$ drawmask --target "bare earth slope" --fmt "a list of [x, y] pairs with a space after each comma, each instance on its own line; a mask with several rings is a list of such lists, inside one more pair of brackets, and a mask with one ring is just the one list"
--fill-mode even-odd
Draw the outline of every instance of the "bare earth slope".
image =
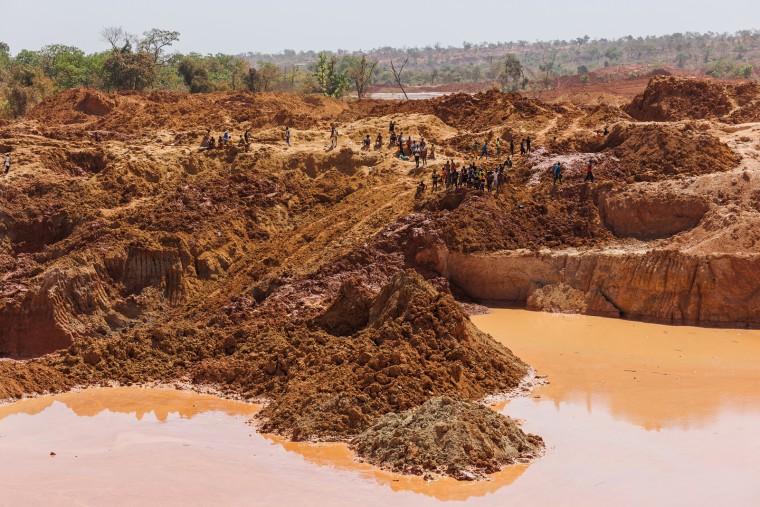
[[[760, 93], [753, 86], [702, 84], [675, 78], [656, 78], [630, 106], [554, 104], [494, 91], [411, 102], [343, 102], [320, 97], [242, 93], [190, 95], [160, 93], [111, 95], [76, 89], [48, 99], [23, 118], [0, 128], [0, 150], [13, 156], [11, 172], [0, 179], [0, 356], [39, 361], [0, 361], [0, 397], [67, 388], [75, 384], [158, 381], [213, 385], [233, 395], [268, 398], [262, 427], [298, 439], [347, 439], [363, 432], [383, 415], [416, 408], [432, 397], [449, 395], [471, 400], [516, 388], [528, 367], [471, 325], [454, 298], [678, 323], [757, 326], [760, 322], [758, 252], [760, 197], [760, 125], [752, 112]], [[516, 155], [505, 186], [497, 193], [462, 189], [415, 195], [415, 186], [450, 159], [469, 164], [473, 142], [488, 139], [493, 157], [495, 139], [519, 141], [530, 134], [535, 149], [530, 155]], [[389, 121], [406, 134], [436, 146], [425, 170], [397, 158], [387, 143]], [[227, 129], [234, 137], [225, 148], [206, 149], [200, 143], [209, 128], [216, 137]], [[552, 186], [550, 168], [558, 160], [565, 166], [565, 183]], [[383, 132], [383, 146], [362, 150], [360, 140]], [[328, 149], [327, 131], [334, 124], [341, 134], [337, 149]], [[596, 183], [584, 183], [586, 162], [594, 161]], [[292, 148], [283, 143], [284, 126], [292, 128]], [[506, 156], [478, 162], [491, 169]], [[250, 130], [251, 145], [241, 143], [243, 131]]]

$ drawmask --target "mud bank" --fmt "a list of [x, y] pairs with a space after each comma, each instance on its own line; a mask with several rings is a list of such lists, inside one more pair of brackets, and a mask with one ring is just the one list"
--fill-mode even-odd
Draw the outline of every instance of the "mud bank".
[[538, 290], [547, 290], [564, 285], [581, 292], [574, 295], [579, 301], [575, 313], [626, 318], [663, 323], [727, 327], [755, 327], [760, 320], [760, 254], [693, 256], [682, 252], [665, 250], [630, 251], [609, 249], [586, 251], [573, 250], [544, 252], [520, 251], [479, 254], [463, 254], [439, 248], [422, 252], [416, 256], [419, 262], [435, 270], [473, 299], [484, 302], [496, 302], [530, 307], [531, 297]]

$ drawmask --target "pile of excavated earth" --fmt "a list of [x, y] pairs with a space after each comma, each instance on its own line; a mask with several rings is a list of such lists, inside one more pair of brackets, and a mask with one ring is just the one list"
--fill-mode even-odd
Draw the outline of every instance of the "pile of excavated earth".
[[[0, 177], [0, 358], [0, 399], [91, 385], [166, 383], [213, 388], [229, 396], [266, 400], [259, 427], [298, 440], [350, 440], [364, 460], [404, 472], [476, 476], [540, 453], [541, 441], [477, 404], [486, 396], [515, 390], [530, 368], [471, 324], [465, 310], [475, 303], [499, 303], [537, 310], [573, 312], [703, 326], [757, 326], [760, 322], [760, 87], [658, 76], [629, 105], [553, 103], [493, 91], [410, 102], [350, 101], [283, 94], [105, 94], [91, 90], [71, 90], [46, 100], [23, 118], [0, 125], [0, 151], [12, 155], [11, 173]], [[490, 169], [507, 157], [494, 157], [495, 138], [519, 141], [531, 135], [534, 152], [516, 156], [505, 185], [496, 194], [468, 189], [430, 192], [431, 171], [452, 158], [459, 165], [472, 162], [472, 143], [490, 140], [492, 158], [478, 162]], [[424, 170], [398, 158], [386, 142], [391, 119], [399, 131], [436, 147]], [[209, 130], [215, 137], [227, 129], [233, 137], [224, 148], [208, 149], [200, 143]], [[559, 160], [565, 168], [564, 184], [552, 185], [551, 166]], [[363, 150], [361, 139], [383, 133], [383, 146]], [[338, 148], [328, 149], [331, 125], [340, 131]], [[594, 162], [595, 183], [583, 182], [588, 161]], [[292, 147], [284, 143], [284, 127], [292, 129]], [[428, 191], [414, 195], [420, 180], [428, 182]]]

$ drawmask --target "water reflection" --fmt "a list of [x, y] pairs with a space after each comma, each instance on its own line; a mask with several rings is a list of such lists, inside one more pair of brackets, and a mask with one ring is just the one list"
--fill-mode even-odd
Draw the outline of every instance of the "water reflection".
[[522, 464], [507, 467], [498, 473], [491, 475], [489, 481], [464, 482], [449, 478], [443, 478], [433, 481], [427, 481], [418, 476], [405, 476], [381, 470], [368, 464], [356, 462], [354, 453], [344, 443], [333, 443], [313, 444], [288, 441], [272, 435], [265, 435], [265, 438], [282, 446], [286, 451], [295, 453], [303, 457], [307, 462], [322, 466], [326, 466], [359, 474], [363, 479], [370, 479], [379, 484], [388, 487], [395, 492], [410, 492], [434, 498], [441, 501], [463, 501], [473, 497], [480, 497], [494, 493], [500, 489], [513, 483], [527, 470], [530, 465]]
[[536, 390], [535, 395], [553, 400], [558, 408], [563, 403], [582, 404], [590, 414], [595, 409], [610, 411], [614, 417], [628, 421], [648, 430], [704, 428], [726, 411], [742, 413], [756, 411], [760, 396], [760, 331], [726, 330], [663, 326], [621, 320], [498, 309], [487, 315], [472, 318], [477, 326], [503, 343], [540, 373], [548, 374], [550, 383]]
[[188, 391], [161, 389], [123, 388], [102, 388], [27, 399], [11, 404], [0, 406], [0, 420], [13, 415], [36, 415], [51, 407], [56, 402], [62, 403], [75, 414], [80, 417], [94, 417], [104, 412], [133, 415], [138, 421], [143, 419], [146, 415], [153, 414], [158, 421], [167, 421], [170, 415], [188, 419], [207, 412], [221, 412], [231, 416], [240, 415], [255, 415], [260, 409], [260, 405], [251, 404], [221, 399], [210, 395], [203, 395]]

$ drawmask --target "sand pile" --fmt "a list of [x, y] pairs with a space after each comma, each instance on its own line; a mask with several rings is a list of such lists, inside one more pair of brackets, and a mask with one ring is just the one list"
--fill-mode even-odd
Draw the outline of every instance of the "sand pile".
[[632, 117], [640, 121], [656, 121], [661, 122], [678, 121], [686, 119], [695, 119], [718, 118], [728, 114], [732, 109], [731, 100], [724, 86], [709, 81], [692, 78], [683, 78], [668, 76], [657, 76], [652, 79], [644, 92], [633, 100], [624, 110]]
[[689, 124], [675, 126], [662, 124], [617, 124], [612, 128], [603, 148], [609, 150], [619, 161], [620, 178], [625, 179], [630, 178], [637, 181], [654, 181], [670, 178], [726, 171], [735, 168], [742, 158], [713, 135], [701, 131]]
[[27, 394], [42, 394], [48, 392], [56, 392], [61, 390], [70, 389], [73, 385], [72, 381], [53, 368], [44, 364], [33, 362], [18, 362], [0, 359], [0, 400], [15, 399]]
[[524, 463], [538, 456], [543, 448], [543, 441], [540, 437], [525, 433], [510, 419], [483, 406], [449, 397], [437, 397], [412, 410], [399, 413], [390, 413], [380, 418], [369, 428], [352, 441], [351, 445], [361, 457], [371, 463], [400, 473], [449, 475], [461, 480], [473, 480], [498, 471], [505, 466], [520, 462]]
[[[336, 334], [316, 330], [299, 340], [295, 356], [302, 357], [303, 364], [290, 364], [282, 369], [279, 360], [272, 373], [283, 385], [275, 386], [274, 401], [262, 411], [264, 430], [287, 434], [295, 439], [322, 438], [340, 438], [360, 432], [378, 417], [391, 411], [405, 410], [416, 406], [433, 396], [457, 393], [466, 399], [478, 399], [490, 392], [502, 391], [515, 387], [526, 373], [525, 366], [507, 350], [476, 329], [451, 297], [443, 294], [411, 272], [401, 272], [371, 302], [353, 304], [355, 315], [350, 327], [359, 328], [366, 318], [366, 324], [348, 339], [343, 335], [352, 329], [329, 326]], [[335, 302], [316, 323], [334, 322], [336, 306], [345, 306], [346, 295], [365, 292], [361, 289], [343, 289]], [[283, 353], [283, 360], [290, 361]], [[280, 377], [287, 372], [287, 378]]]
[[514, 389], [526, 373], [526, 366], [508, 350], [475, 328], [451, 296], [443, 294], [412, 272], [401, 272], [377, 295], [352, 281], [344, 284], [332, 304], [308, 325], [294, 325], [285, 320], [244, 319], [239, 324], [230, 309], [206, 323], [182, 324], [159, 326], [133, 334], [129, 341], [77, 340], [57, 362], [57, 368], [78, 382], [87, 383], [115, 380], [125, 383], [168, 380], [189, 375], [197, 384], [212, 384], [231, 393], [271, 399], [261, 414], [263, 430], [299, 439], [339, 440], [359, 433], [384, 414], [416, 407], [431, 397], [447, 394], [477, 400], [488, 394]]
[[746, 82], [739, 84], [733, 85], [729, 88], [734, 100], [738, 107], [725, 118], [725, 121], [738, 124], [743, 123], [756, 122], [760, 121], [760, 84], [756, 82]]
[[630, 116], [640, 121], [652, 121], [665, 122], [704, 119], [712, 119], [730, 123], [744, 123], [760, 121], [760, 84], [753, 82], [743, 82], [739, 83], [714, 81], [693, 78], [671, 77], [656, 77], [650, 81], [644, 92], [636, 97], [624, 109]]
[[40, 122], [50, 134], [86, 129], [90, 131], [115, 132], [143, 137], [148, 129], [177, 130], [195, 130], [200, 137], [208, 129], [212, 129], [218, 136], [225, 128], [238, 135], [246, 128], [280, 127], [284, 125], [299, 129], [313, 128], [323, 122], [332, 122], [348, 112], [349, 107], [347, 103], [329, 98], [283, 94], [259, 94], [246, 92], [201, 94], [187, 94], [168, 92], [154, 92], [147, 95], [128, 92], [108, 95], [93, 90], [73, 89], [49, 97], [35, 107], [25, 117]]
[[373, 115], [410, 112], [435, 115], [448, 125], [474, 132], [484, 132], [507, 124], [520, 126], [526, 128], [536, 128], [556, 116], [555, 106], [515, 93], [503, 93], [496, 90], [490, 90], [472, 95], [460, 93], [445, 96], [425, 101], [411, 101], [399, 103], [379, 103], [370, 110]]

